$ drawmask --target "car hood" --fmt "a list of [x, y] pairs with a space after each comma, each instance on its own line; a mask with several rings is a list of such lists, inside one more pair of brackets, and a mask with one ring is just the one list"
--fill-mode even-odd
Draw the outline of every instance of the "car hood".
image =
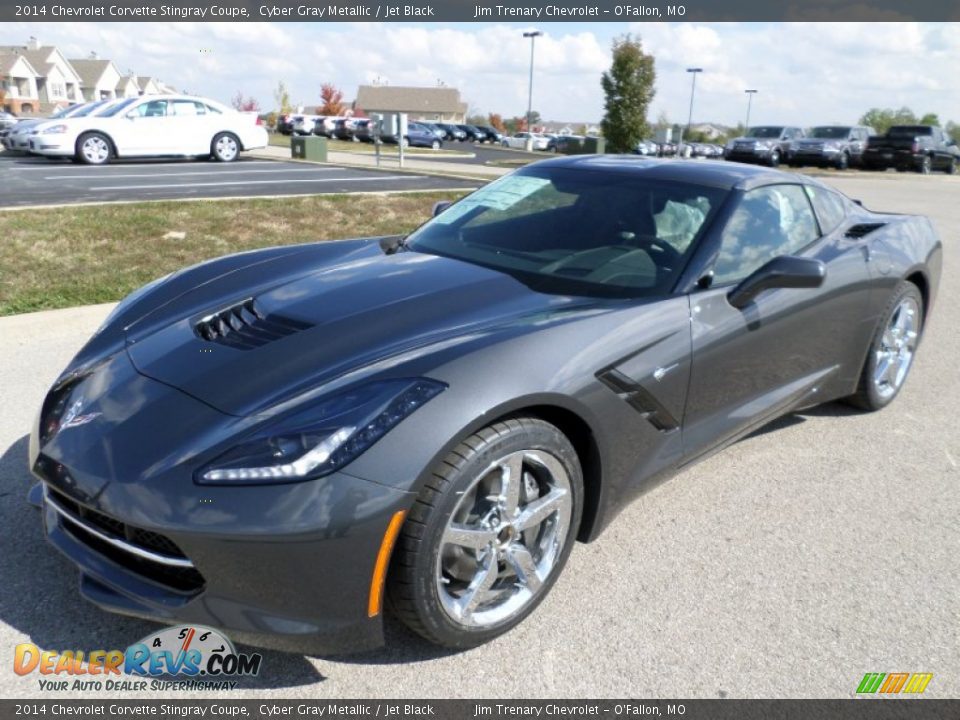
[[[271, 283], [262, 277], [271, 266], [258, 266], [259, 277], [240, 288], [235, 272], [204, 283], [202, 288], [182, 294], [172, 303], [184, 309], [158, 322], [148, 317], [128, 327], [127, 353], [139, 373], [181, 390], [231, 416], [259, 414], [350, 372], [379, 363], [389, 366], [391, 358], [416, 357], [421, 363], [437, 347], [449, 348], [452, 339], [542, 327], [553, 313], [568, 318], [570, 311], [595, 305], [597, 301], [535, 292], [511, 276], [457, 260], [411, 251], [386, 255], [376, 243], [366, 243], [306, 270], [290, 271], [290, 262], [279, 263], [285, 271]], [[254, 338], [250, 347], [237, 347], [236, 339]], [[224, 317], [241, 331], [219, 324]], [[392, 367], [394, 372], [413, 372], [402, 368]]]

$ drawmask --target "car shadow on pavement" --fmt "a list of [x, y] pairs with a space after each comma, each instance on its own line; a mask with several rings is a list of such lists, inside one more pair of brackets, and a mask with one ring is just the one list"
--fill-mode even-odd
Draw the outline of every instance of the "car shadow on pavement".
[[858, 409], [839, 401], [834, 401], [784, 415], [773, 420], [745, 436], [743, 440], [754, 438], [804, 423], [810, 418], [843, 417], [861, 414]]
[[[73, 566], [45, 541], [39, 512], [26, 501], [27, 492], [34, 482], [27, 468], [28, 437], [24, 436], [8, 448], [0, 458], [0, 525], [3, 529], [2, 551], [0, 555], [0, 577], [3, 581], [3, 592], [0, 596], [0, 620], [22, 636], [17, 642], [32, 642], [43, 650], [67, 650], [123, 649], [159, 628], [159, 623], [106, 613], [80, 597], [78, 590], [78, 572]], [[260, 649], [255, 650], [263, 655], [263, 672], [259, 677], [243, 679], [237, 690], [292, 687], [317, 683], [325, 678], [305, 656]]]

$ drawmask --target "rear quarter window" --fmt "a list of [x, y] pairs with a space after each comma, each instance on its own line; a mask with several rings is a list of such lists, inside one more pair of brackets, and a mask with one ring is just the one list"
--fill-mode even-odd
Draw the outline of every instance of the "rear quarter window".
[[846, 204], [843, 198], [838, 194], [823, 188], [808, 185], [804, 186], [813, 206], [823, 234], [831, 233], [842, 224], [846, 216]]

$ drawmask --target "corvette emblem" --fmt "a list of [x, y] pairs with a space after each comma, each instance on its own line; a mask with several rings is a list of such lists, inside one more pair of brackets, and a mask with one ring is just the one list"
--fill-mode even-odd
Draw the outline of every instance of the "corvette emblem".
[[84, 401], [81, 397], [70, 406], [64, 415], [60, 425], [60, 431], [86, 424], [103, 414], [100, 412], [95, 412], [80, 415]]

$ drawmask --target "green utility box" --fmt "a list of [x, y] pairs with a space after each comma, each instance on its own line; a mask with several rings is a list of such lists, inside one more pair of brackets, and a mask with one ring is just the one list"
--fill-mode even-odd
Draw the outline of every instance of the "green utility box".
[[291, 149], [291, 157], [295, 159], [307, 160], [321, 162], [327, 162], [328, 146], [327, 138], [310, 135], [311, 136], [292, 136], [290, 145]]
[[593, 136], [589, 136], [584, 139], [583, 146], [583, 152], [587, 154], [605, 154], [605, 138]]

